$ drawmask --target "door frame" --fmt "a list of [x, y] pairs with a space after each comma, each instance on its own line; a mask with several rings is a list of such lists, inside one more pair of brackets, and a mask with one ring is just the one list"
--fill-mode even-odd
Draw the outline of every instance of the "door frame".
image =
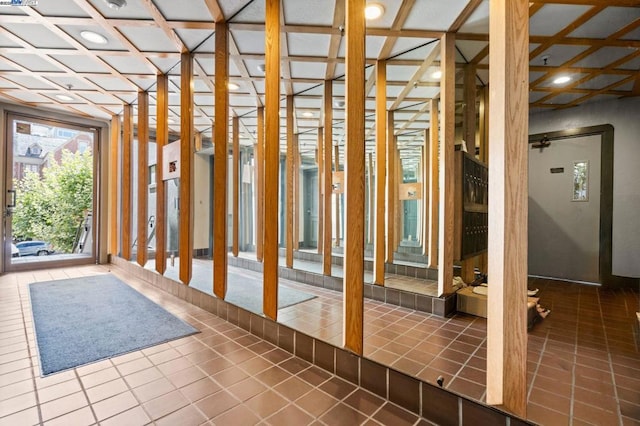
[[601, 165], [600, 204], [599, 248], [599, 280], [603, 287], [612, 288], [636, 286], [640, 280], [626, 277], [612, 275], [612, 226], [613, 204], [614, 140], [614, 127], [609, 124], [546, 132], [529, 135], [528, 144], [540, 142], [544, 138], [551, 142], [565, 139], [596, 135], [600, 136]]
[[[102, 131], [102, 127], [91, 123], [87, 123], [80, 119], [76, 121], [72, 118], [61, 118], [47, 114], [38, 115], [32, 112], [25, 112], [18, 110], [5, 110], [3, 114], [4, 136], [3, 154], [1, 160], [6, 168], [2, 186], [2, 208], [3, 212], [2, 229], [2, 272], [12, 272], [91, 264], [99, 263], [100, 255], [100, 235], [99, 228], [101, 212], [100, 194], [101, 174], [100, 150]], [[11, 254], [7, 223], [3, 216], [8, 204], [8, 190], [13, 187], [12, 181], [13, 177], [13, 165], [9, 166], [13, 161], [13, 146], [14, 142], [11, 124], [16, 120], [25, 120], [63, 128], [90, 132], [94, 134], [93, 148], [93, 173], [92, 252], [91, 256], [52, 261], [32, 262], [21, 264], [13, 264], [11, 260]]]

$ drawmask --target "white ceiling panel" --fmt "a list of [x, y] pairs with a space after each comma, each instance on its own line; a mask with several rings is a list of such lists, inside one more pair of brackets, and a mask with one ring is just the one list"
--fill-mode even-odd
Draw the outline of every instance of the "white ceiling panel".
[[46, 89], [51, 87], [48, 83], [27, 75], [17, 74], [4, 74], [3, 78], [25, 88], [32, 89]]
[[180, 60], [175, 58], [152, 57], [148, 56], [148, 59], [163, 73], [167, 73], [171, 69], [177, 66], [179, 69]]
[[591, 8], [589, 6], [579, 5], [546, 4], [530, 18], [530, 35], [537, 35], [550, 36], [559, 32], [585, 12]]
[[330, 2], [324, 7], [318, 8], [318, 0], [283, 0], [283, 8], [286, 25], [310, 25], [331, 26], [333, 22], [333, 18], [335, 6], [334, 2]]
[[584, 96], [584, 94], [578, 93], [563, 93], [550, 99], [549, 101], [545, 102], [545, 104], [551, 105], [549, 104], [559, 105], [566, 104], [575, 100], [583, 96]]
[[145, 74], [151, 71], [149, 66], [140, 59], [136, 57], [132, 56], [127, 57], [119, 56], [104, 56], [101, 58], [119, 72], [125, 74]]
[[119, 9], [111, 9], [104, 0], [87, 0], [92, 5], [106, 18], [123, 19], [150, 20], [152, 19], [151, 15], [143, 4], [143, 0], [127, 0], [126, 7]]
[[[287, 35], [288, 49], [289, 55], [312, 56], [327, 56], [331, 39], [331, 35], [321, 34], [288, 33]], [[264, 48], [264, 36], [262, 36], [263, 46]]]
[[115, 77], [106, 76], [104, 77], [94, 77], [90, 78], [90, 80], [105, 90], [112, 91], [131, 91], [138, 89], [134, 85], [130, 83], [128, 84], [122, 80]]
[[18, 64], [31, 71], [45, 72], [50, 71], [60, 71], [60, 68], [55, 66], [50, 62], [37, 55], [33, 54], [4, 54], [3, 56], [7, 59]]
[[91, 101], [95, 103], [102, 104], [114, 104], [118, 103], [118, 99], [117, 99], [112, 96], [104, 94], [97, 92], [93, 93], [82, 93], [82, 97]]
[[482, 41], [460, 40], [456, 40], [456, 46], [467, 62], [471, 61], [474, 58], [484, 49], [485, 49], [488, 44], [487, 42]]
[[162, 29], [151, 27], [120, 27], [118, 28], [129, 41], [140, 51], [165, 52], [172, 52], [176, 50], [176, 46], [167, 36]]
[[372, 28], [390, 28], [392, 25], [399, 10], [403, 0], [377, 0], [374, 2], [384, 6], [384, 12], [382, 16], [374, 20], [370, 20], [366, 22], [366, 26]]
[[[70, 49], [72, 46], [44, 26], [39, 24], [25, 24], [5, 23], [1, 25], [10, 32], [37, 48], [53, 48]], [[14, 9], [6, 7], [2, 9], [3, 14], [5, 9]]]
[[391, 52], [391, 57], [405, 59], [424, 60], [438, 43], [434, 43], [434, 39], [411, 38], [406, 37], [402, 38], [398, 38]]
[[213, 31], [209, 30], [196, 30], [192, 29], [186, 30], [177, 29], [176, 32], [182, 41], [187, 47], [191, 51], [192, 51], [210, 37], [214, 39], [213, 35]]
[[602, 48], [572, 65], [578, 67], [598, 68], [602, 68], [626, 56], [637, 52], [637, 49], [620, 47], [605, 47], [607, 48]]
[[26, 91], [11, 91], [11, 96], [25, 102], [34, 103], [54, 103], [50, 99], [41, 95], [34, 93]]
[[[385, 37], [371, 36], [366, 38], [365, 45], [365, 57], [372, 59], [378, 59], [380, 55], [381, 48], [382, 48], [385, 42]], [[344, 57], [344, 52], [343, 52], [338, 55]], [[342, 43], [341, 47], [345, 45]]]
[[[59, 27], [87, 49], [126, 51], [126, 47], [116, 38], [99, 26], [91, 25], [64, 25]], [[84, 39], [80, 35], [82, 31], [90, 31], [101, 35], [107, 39], [107, 44], [99, 44], [93, 43]]]
[[83, 72], [90, 73], [108, 73], [109, 69], [99, 60], [88, 56], [70, 55], [52, 55], [50, 56], [76, 72], [83, 73]]
[[483, 0], [482, 2], [470, 16], [462, 26], [460, 29], [460, 32], [465, 33], [484, 34], [488, 34], [489, 30], [489, 0]]
[[451, 25], [462, 11], [467, 4], [469, 0], [449, 0], [445, 1], [437, 0], [421, 0], [416, 2], [409, 15], [403, 28], [406, 29], [413, 29], [428, 28], [434, 30], [439, 30], [444, 31], [448, 30]]
[[564, 45], [553, 45], [537, 56], [530, 61], [530, 65], [545, 65], [543, 57], [548, 56], [547, 65], [552, 66], [559, 66], [573, 58], [580, 53], [588, 49], [588, 46]]
[[4, 48], [7, 47], [19, 47], [20, 45], [12, 40], [8, 37], [1, 33], [0, 34], [0, 47]]
[[294, 78], [313, 78], [324, 79], [326, 67], [326, 63], [324, 63], [290, 62], [291, 70], [291, 76]]
[[155, 0], [154, 2], [156, 6], [167, 20], [178, 21], [213, 21], [213, 18], [210, 13], [204, 2], [194, 1], [159, 0]]
[[[237, 11], [233, 13], [233, 18], [230, 19], [230, 15], [225, 13], [225, 15], [230, 22], [257, 23], [264, 23], [265, 19], [265, 13], [266, 9], [265, 4], [265, 0], [255, 0], [251, 1], [238, 2], [242, 3], [242, 7]], [[223, 6], [225, 2], [218, 2]]]
[[620, 81], [626, 78], [628, 76], [620, 75], [606, 74], [602, 74], [583, 83], [577, 86], [577, 88], [589, 89], [594, 90], [598, 90]]
[[230, 30], [230, 32], [237, 46], [240, 53], [251, 54], [265, 54], [265, 43], [264, 32], [260, 31], [231, 30]]
[[55, 84], [62, 87], [66, 87], [71, 86], [73, 90], [95, 90], [94, 86], [84, 80], [78, 78], [67, 76], [47, 76], [46, 78]]
[[602, 11], [583, 25], [573, 31], [569, 36], [573, 37], [602, 38], [606, 38], [612, 34], [635, 20], [640, 19], [640, 8], [610, 7]]
[[548, 92], [532, 91], [530, 91], [529, 94], [529, 101], [530, 103], [534, 103], [546, 96], [548, 95]]

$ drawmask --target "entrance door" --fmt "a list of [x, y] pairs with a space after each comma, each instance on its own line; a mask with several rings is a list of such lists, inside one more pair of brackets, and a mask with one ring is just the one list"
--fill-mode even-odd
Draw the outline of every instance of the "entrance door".
[[529, 274], [534, 275], [575, 281], [600, 283], [599, 257], [600, 253], [600, 242], [599, 238], [600, 224], [601, 135], [592, 135], [573, 138], [555, 140], [544, 149], [529, 147], [529, 233], [528, 258]]
[[94, 179], [96, 167], [95, 152], [97, 145], [97, 131], [90, 128], [10, 114], [7, 121], [7, 149], [5, 209], [5, 270], [30, 269], [44, 264], [49, 267], [70, 262], [92, 262], [95, 258], [95, 184]]

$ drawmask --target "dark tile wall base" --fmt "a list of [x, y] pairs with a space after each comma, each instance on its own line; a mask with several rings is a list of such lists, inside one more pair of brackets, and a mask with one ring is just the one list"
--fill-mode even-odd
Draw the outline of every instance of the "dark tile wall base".
[[486, 424], [504, 425], [515, 424], [533, 424], [492, 407], [485, 405], [400, 372], [371, 360], [356, 355], [342, 348], [336, 347], [259, 315], [250, 312], [210, 295], [172, 280], [120, 258], [111, 257], [111, 263], [125, 272], [137, 277], [162, 290], [201, 308], [270, 342], [289, 352], [403, 407], [432, 422], [445, 425]]

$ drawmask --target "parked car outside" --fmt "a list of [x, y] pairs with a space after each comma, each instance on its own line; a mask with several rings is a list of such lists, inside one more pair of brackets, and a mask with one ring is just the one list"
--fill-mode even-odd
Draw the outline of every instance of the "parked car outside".
[[12, 257], [19, 257], [20, 255], [20, 253], [18, 249], [15, 244], [12, 243], [11, 246], [11, 253]]
[[48, 255], [54, 253], [54, 251], [50, 243], [42, 241], [24, 241], [16, 244], [17, 249], [18, 248], [20, 256], [25, 256], [34, 255], [41, 256]]

